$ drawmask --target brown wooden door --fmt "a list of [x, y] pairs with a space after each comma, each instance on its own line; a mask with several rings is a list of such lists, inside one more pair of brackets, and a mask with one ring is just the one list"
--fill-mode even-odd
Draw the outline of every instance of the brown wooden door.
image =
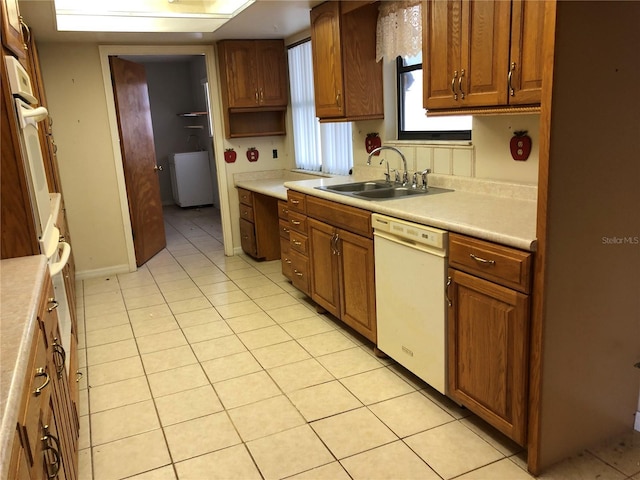
[[509, 104], [516, 105], [541, 103], [541, 93], [543, 61], [542, 39], [544, 27], [544, 13], [545, 3], [533, 0], [512, 0], [512, 14], [510, 68], [508, 99]]
[[447, 294], [451, 301], [448, 314], [448, 395], [465, 406], [521, 445], [525, 445], [526, 439], [529, 299], [526, 295], [454, 269], [449, 269], [449, 277], [453, 280]]
[[237, 41], [221, 42], [219, 51], [223, 57], [227, 78], [228, 98], [228, 107], [232, 108], [255, 107], [259, 106], [258, 78], [256, 74], [257, 65], [256, 56], [255, 41], [248, 40], [246, 41]]
[[340, 317], [340, 300], [338, 266], [338, 261], [336, 250], [335, 228], [322, 222], [309, 218], [308, 222], [309, 242], [309, 267], [311, 272], [310, 287], [312, 299], [336, 317]]
[[276, 106], [286, 106], [288, 102], [286, 57], [284, 43], [282, 40], [260, 40], [255, 42], [256, 54], [257, 71], [259, 78], [259, 103], [261, 107]]
[[377, 341], [375, 298], [375, 285], [373, 243], [371, 239], [342, 230], [338, 230], [338, 248], [340, 260], [339, 278], [340, 276], [341, 314], [340, 318], [347, 324], [373, 342]]
[[326, 2], [311, 10], [311, 34], [314, 80], [316, 114], [319, 118], [344, 117], [344, 101], [341, 42], [340, 31], [340, 2]]
[[458, 87], [462, 105], [469, 107], [482, 106], [505, 105], [507, 101], [507, 76], [509, 56], [510, 26], [510, 2], [500, 0], [492, 1], [480, 1], [462, 0], [462, 30], [461, 68], [459, 75]]
[[423, 9], [423, 23], [426, 27], [423, 31], [423, 56], [424, 68], [423, 85], [424, 107], [428, 109], [457, 108], [461, 107], [457, 82], [461, 68], [460, 61], [460, 56], [462, 36], [461, 30], [462, 26], [462, 0], [452, 1], [440, 1], [432, 0], [427, 3]]
[[125, 179], [137, 266], [142, 265], [166, 246], [166, 241], [158, 178], [149, 99], [144, 66], [114, 57], [109, 57], [111, 69]]

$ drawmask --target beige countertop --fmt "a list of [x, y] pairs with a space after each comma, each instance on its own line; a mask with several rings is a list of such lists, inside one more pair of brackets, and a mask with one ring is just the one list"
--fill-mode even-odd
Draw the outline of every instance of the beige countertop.
[[500, 182], [468, 180], [439, 175], [430, 175], [430, 185], [440, 187], [451, 188], [455, 191], [442, 194], [406, 197], [400, 199], [364, 200], [354, 197], [317, 189], [316, 187], [361, 181], [363, 177], [339, 176], [306, 180], [290, 180], [286, 178], [275, 178], [243, 180], [237, 180], [235, 185], [260, 193], [286, 199], [286, 188], [401, 219], [475, 237], [528, 251], [536, 251], [536, 216], [537, 208], [535, 187], [523, 186]]
[[37, 313], [41, 291], [45, 276], [48, 272], [46, 258], [43, 254], [26, 257], [2, 260], [0, 264], [0, 303], [1, 307], [0, 322], [0, 468], [0, 479], [7, 478], [12, 446], [23, 390], [26, 371], [31, 351], [34, 329], [38, 328]]

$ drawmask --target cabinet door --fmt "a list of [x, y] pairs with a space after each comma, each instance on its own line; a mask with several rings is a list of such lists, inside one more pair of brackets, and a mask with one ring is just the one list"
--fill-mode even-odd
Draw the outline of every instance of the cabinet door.
[[239, 41], [221, 42], [219, 53], [221, 55], [224, 68], [221, 74], [226, 75], [227, 80], [228, 108], [255, 107], [259, 105], [258, 80], [256, 73], [257, 66], [255, 45], [254, 41], [249, 40], [247, 41]]
[[526, 439], [528, 331], [529, 305], [528, 296], [515, 291], [450, 268], [449, 275], [452, 281], [447, 294], [451, 301], [448, 313], [448, 395], [475, 413], [521, 445], [525, 445]]
[[458, 85], [459, 94], [462, 105], [467, 107], [505, 105], [507, 101], [507, 79], [509, 55], [510, 27], [510, 2], [501, 0], [489, 1], [480, 1], [462, 0], [462, 30], [461, 68], [459, 72]]
[[373, 244], [373, 240], [342, 230], [338, 230], [337, 247], [340, 259], [340, 267], [339, 271], [340, 279], [341, 312], [340, 319], [370, 340], [375, 343], [377, 338], [375, 299], [375, 282]]
[[462, 1], [444, 1], [430, 0], [423, 9], [423, 35], [423, 56], [424, 67], [423, 87], [424, 105], [426, 109], [460, 108], [460, 101], [457, 83], [460, 71], [460, 56], [462, 36]]
[[340, 300], [337, 250], [336, 241], [336, 228], [309, 217], [308, 221], [309, 231], [309, 260], [311, 273], [310, 284], [310, 290], [312, 299], [336, 317], [340, 317]]
[[288, 103], [288, 94], [287, 87], [288, 83], [286, 63], [285, 47], [283, 41], [279, 40], [260, 40], [255, 42], [257, 63], [259, 80], [258, 90], [259, 96], [259, 103], [261, 107], [276, 106], [286, 106]]
[[20, 62], [26, 65], [26, 45], [23, 38], [23, 34], [22, 30], [23, 26], [22, 19], [19, 12], [19, 4], [18, 0], [2, 0], [1, 4], [2, 22], [2, 43], [22, 61]]
[[316, 115], [321, 118], [344, 116], [343, 87], [342, 58], [340, 28], [340, 2], [326, 2], [311, 10], [311, 34]]
[[249, 255], [254, 257], [258, 256], [257, 246], [255, 233], [254, 224], [245, 220], [241, 218], [240, 220], [240, 224], [241, 246], [243, 251]]
[[543, 55], [542, 42], [544, 26], [544, 11], [546, 2], [542, 2], [531, 0], [512, 0], [511, 39], [511, 51], [510, 56], [508, 89], [509, 97], [509, 104], [516, 105], [541, 103], [541, 93], [543, 61]]

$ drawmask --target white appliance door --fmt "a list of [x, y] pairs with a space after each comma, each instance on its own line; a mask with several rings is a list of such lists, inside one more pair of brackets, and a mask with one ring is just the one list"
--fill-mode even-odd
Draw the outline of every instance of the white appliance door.
[[40, 145], [37, 122], [46, 118], [49, 112], [43, 107], [33, 108], [20, 99], [15, 99], [20, 126], [22, 133], [22, 145], [28, 176], [28, 180], [35, 218], [39, 227], [38, 236], [42, 235], [46, 228], [51, 214], [51, 203], [46, 176], [43, 158]]
[[427, 252], [420, 248], [402, 244], [374, 233], [377, 324], [377, 334], [378, 348], [440, 392], [444, 394], [446, 381], [446, 308], [445, 304], [446, 258], [442, 255]]

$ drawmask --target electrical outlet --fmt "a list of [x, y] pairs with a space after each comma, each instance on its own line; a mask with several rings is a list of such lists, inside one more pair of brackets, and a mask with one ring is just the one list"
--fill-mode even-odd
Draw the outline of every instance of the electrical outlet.
[[278, 153], [277, 149], [273, 149], [272, 154], [274, 159], [277, 159], [278, 157]]

